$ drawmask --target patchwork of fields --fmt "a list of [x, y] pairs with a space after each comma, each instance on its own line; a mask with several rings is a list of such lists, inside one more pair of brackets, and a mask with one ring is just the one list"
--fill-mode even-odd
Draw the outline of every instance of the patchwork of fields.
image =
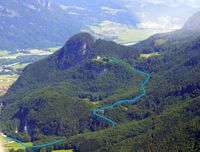
[[6, 92], [9, 88], [17, 79], [24, 68], [25, 67], [30, 64], [43, 58], [44, 58], [49, 55], [56, 51], [56, 50], [60, 48], [58, 47], [54, 48], [50, 48], [46, 50], [30, 49], [32, 50], [24, 50], [20, 52], [11, 53], [7, 51], [3, 50], [0, 50], [0, 95], [2, 95], [6, 93]]
[[[4, 148], [5, 152], [9, 152], [11, 150], [17, 151], [20, 150], [25, 150], [26, 148], [13, 141], [8, 140], [7, 138], [2, 135], [0, 135], [0, 142], [1, 144]], [[69, 150], [55, 150], [52, 152], [73, 152], [73, 150], [71, 149]], [[29, 143], [24, 143], [30, 146], [33, 146], [33, 143], [31, 142], [27, 142]], [[1, 150], [0, 152], [2, 152]]]
[[[2, 135], [0, 135], [1, 146], [2, 145], [3, 145], [6, 152], [10, 152], [8, 151], [12, 149], [16, 151], [20, 149], [25, 150], [25, 147], [21, 146], [17, 143], [13, 141], [8, 140], [7, 138]], [[25, 143], [31, 146], [32, 145], [34, 144], [30, 142], [29, 143]]]
[[121, 44], [128, 43], [138, 42], [148, 38], [149, 37], [154, 34], [158, 32], [146, 29], [141, 29], [137, 28], [122, 24], [113, 22], [108, 20], [106, 20], [101, 23], [97, 25], [93, 26], [95, 25], [89, 27], [92, 33], [97, 34], [97, 35], [106, 39], [108, 39], [116, 41], [116, 42]]

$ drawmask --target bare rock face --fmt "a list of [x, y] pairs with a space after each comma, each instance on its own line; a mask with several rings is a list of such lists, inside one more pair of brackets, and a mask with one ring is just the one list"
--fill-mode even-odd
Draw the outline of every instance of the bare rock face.
[[68, 67], [81, 62], [84, 61], [92, 56], [91, 48], [94, 44], [95, 42], [95, 38], [90, 35], [91, 34], [85, 33], [79, 33], [70, 38], [69, 41], [67, 41], [63, 48], [58, 52], [57, 56], [57, 60], [61, 69], [67, 69]]
[[185, 24], [182, 29], [185, 30], [187, 30], [200, 31], [200, 12], [198, 12], [191, 17], [189, 19]]

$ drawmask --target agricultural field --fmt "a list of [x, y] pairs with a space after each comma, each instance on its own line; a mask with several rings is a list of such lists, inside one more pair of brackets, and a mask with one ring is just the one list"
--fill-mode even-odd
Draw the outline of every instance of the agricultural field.
[[17, 80], [18, 76], [17, 74], [13, 75], [0, 75], [0, 95], [2, 95], [6, 93], [6, 92], [13, 83]]
[[24, 68], [28, 65], [34, 62], [46, 57], [54, 52], [60, 48], [61, 47], [54, 47], [56, 48], [51, 48], [44, 50], [35, 49], [25, 50], [21, 50], [20, 52], [10, 53], [9, 51], [1, 50], [0, 51], [0, 96], [5, 94], [9, 88], [17, 79], [21, 73]]
[[59, 47], [52, 47], [48, 49], [48, 51], [53, 52], [55, 52], [61, 48], [62, 47], [57, 46]]
[[[16, 151], [20, 149], [26, 150], [24, 149], [26, 148], [13, 141], [8, 140], [7, 138], [1, 135], [0, 136], [0, 141], [4, 144], [2, 144], [4, 147], [6, 151], [6, 152], [10, 152], [8, 151], [12, 149]], [[28, 143], [24, 143], [30, 146], [34, 145], [30, 142]]]
[[18, 75], [0, 75], [0, 86], [10, 86], [18, 77]]
[[11, 67], [15, 70], [20, 70], [24, 68], [28, 65], [30, 64], [28, 63], [19, 63], [14, 65]]
[[[17, 151], [18, 150], [23, 150], [27, 149], [16, 142], [8, 140], [7, 138], [0, 134], [0, 138], [1, 146], [2, 144], [5, 150], [5, 152], [9, 152], [11, 150]], [[55, 150], [52, 152], [73, 152], [73, 150], [71, 149], [67, 150]], [[33, 146], [33, 143], [31, 142], [26, 142], [28, 143], [24, 143], [29, 146]]]
[[[22, 146], [15, 142], [11, 142], [13, 143], [9, 143], [5, 145], [5, 148], [7, 152], [10, 152], [8, 151], [12, 149], [16, 151], [20, 149], [24, 149], [25, 151], [26, 148]], [[34, 145], [30, 142], [28, 143], [24, 143], [30, 146]]]
[[152, 31], [143, 29], [140, 29], [125, 25], [117, 23], [107, 20], [100, 23], [100, 24], [95, 26], [91, 26], [89, 27], [92, 33], [95, 33], [100, 36], [104, 38], [107, 38], [115, 41], [118, 43], [125, 44], [123, 43], [137, 42], [141, 41], [145, 39], [146, 39], [152, 35], [156, 33], [156, 31]]
[[9, 54], [8, 51], [4, 50], [0, 50], [0, 57], [7, 56]]

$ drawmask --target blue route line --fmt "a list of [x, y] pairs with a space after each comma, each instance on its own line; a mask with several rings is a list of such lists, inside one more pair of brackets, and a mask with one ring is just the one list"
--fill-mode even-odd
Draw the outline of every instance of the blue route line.
[[14, 138], [10, 137], [7, 136], [6, 138], [8, 139], [16, 142], [20, 145], [28, 149], [32, 149], [45, 147], [50, 146], [57, 144], [61, 142], [63, 142], [64, 139], [56, 140], [56, 141], [44, 144], [42, 144], [34, 146], [30, 146], [26, 144], [25, 144], [22, 142]]
[[[97, 113], [98, 111], [105, 110], [113, 108], [118, 105], [126, 102], [132, 103], [136, 103], [138, 99], [139, 99], [146, 95], [146, 91], [144, 87], [147, 82], [148, 84], [148, 80], [149, 81], [151, 77], [150, 74], [141, 71], [133, 68], [133, 70], [142, 74], [146, 76], [146, 80], [141, 84], [140, 83], [140, 87], [143, 91], [143, 93], [142, 93], [134, 98], [135, 99], [129, 100], [123, 100], [117, 101], [114, 103], [112, 105], [100, 108], [94, 109], [93, 112], [94, 115], [103, 119], [107, 121], [112, 124], [113, 129], [115, 127], [117, 123], [114, 121], [108, 118]], [[54, 145], [64, 141], [64, 139], [60, 139], [53, 142], [48, 143], [44, 144], [34, 145], [36, 146], [30, 146], [26, 144], [25, 144], [21, 141], [14, 138], [10, 137], [7, 136], [7, 139], [17, 142], [18, 144], [28, 149], [32, 149], [45, 147]], [[112, 62], [123, 62], [120, 60], [116, 60], [110, 58], [108, 59]]]
[[[146, 80], [142, 83], [140, 85], [141, 90], [142, 88], [142, 93], [134, 98], [135, 99], [127, 100], [123, 100], [117, 101], [111, 105], [110, 106], [106, 106], [101, 108], [94, 109], [93, 112], [94, 115], [107, 121], [112, 124], [113, 129], [115, 127], [117, 123], [111, 119], [108, 118], [97, 113], [99, 111], [110, 109], [111, 109], [120, 104], [125, 103], [135, 103], [141, 98], [146, 95], [146, 92], [145, 87], [146, 83], [148, 83], [151, 77], [150, 74], [147, 73], [136, 69], [134, 67], [133, 70], [146, 76]], [[121, 62], [123, 61], [109, 58], [110, 61], [113, 62]]]

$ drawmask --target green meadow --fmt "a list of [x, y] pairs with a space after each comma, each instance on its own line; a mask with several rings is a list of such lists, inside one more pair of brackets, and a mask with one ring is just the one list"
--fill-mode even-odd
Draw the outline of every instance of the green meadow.
[[124, 44], [125, 43], [136, 42], [141, 41], [148, 38], [149, 37], [154, 34], [155, 34], [155, 32], [148, 30], [140, 29], [136, 28], [121, 24], [117, 23], [107, 20], [102, 22], [98, 25], [92, 26], [90, 26], [90, 30], [94, 33], [107, 38], [114, 38], [114, 40], [118, 43]]
[[[24, 149], [26, 148], [17, 143], [13, 141], [11, 141], [4, 137], [0, 135], [0, 140], [2, 141], [5, 148], [6, 152], [8, 152], [12, 149], [15, 151], [20, 150], [23, 149], [21, 150], [26, 150]], [[26, 142], [28, 143], [24, 143], [30, 146], [31, 146], [34, 144], [30, 142]]]
[[151, 57], [158, 56], [161, 54], [157, 52], [153, 52], [155, 53], [145, 54], [141, 54], [140, 56], [141, 58], [145, 58], [146, 59]]

